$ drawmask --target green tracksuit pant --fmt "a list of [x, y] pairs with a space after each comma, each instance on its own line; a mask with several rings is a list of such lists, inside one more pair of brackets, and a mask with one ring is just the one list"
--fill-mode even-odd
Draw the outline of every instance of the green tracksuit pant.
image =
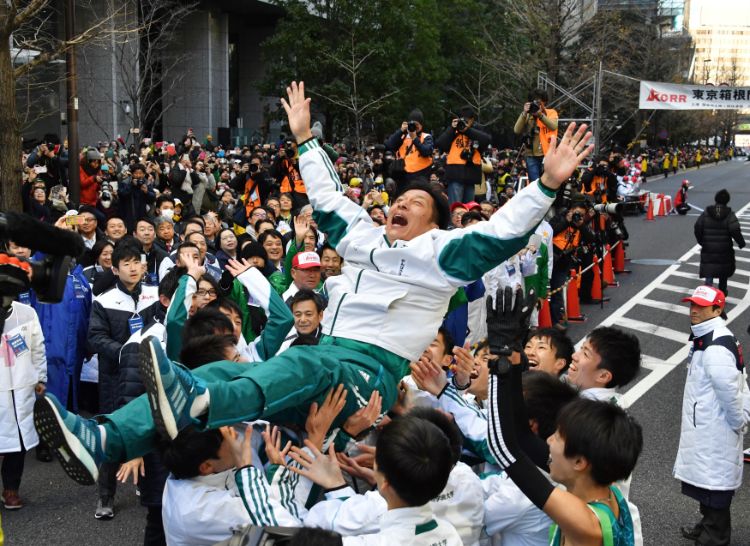
[[[192, 373], [205, 381], [210, 395], [209, 410], [203, 423], [206, 428], [211, 429], [247, 420], [265, 419], [278, 423], [293, 423], [304, 426], [310, 404], [316, 401], [320, 403], [331, 388], [343, 383], [348, 391], [345, 407], [334, 423], [334, 427], [339, 426], [352, 414], [367, 404], [372, 391], [378, 390], [383, 398], [383, 411], [387, 411], [397, 399], [398, 383], [408, 370], [408, 361], [371, 344], [339, 338], [323, 337], [318, 346], [293, 347], [264, 362], [251, 364], [226, 361], [211, 363], [195, 369]], [[106, 431], [106, 460], [110, 462], [124, 462], [148, 453], [156, 447], [156, 433], [146, 394], [142, 395], [111, 414], [99, 418]]]

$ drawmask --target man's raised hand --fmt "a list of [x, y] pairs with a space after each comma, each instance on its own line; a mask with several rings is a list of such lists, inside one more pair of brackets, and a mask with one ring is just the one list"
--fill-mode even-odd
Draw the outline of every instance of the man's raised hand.
[[542, 183], [549, 188], [556, 190], [568, 179], [578, 166], [593, 150], [593, 145], [586, 145], [592, 136], [586, 124], [581, 125], [576, 132], [576, 125], [573, 121], [567, 128], [561, 140], [557, 143], [555, 137], [550, 140], [549, 147], [544, 162], [544, 172], [541, 178]]
[[304, 87], [304, 82], [293, 82], [287, 88], [288, 101], [281, 97], [281, 103], [286, 112], [290, 129], [294, 135], [298, 144], [310, 139], [312, 135], [310, 128], [310, 98], [305, 98]]

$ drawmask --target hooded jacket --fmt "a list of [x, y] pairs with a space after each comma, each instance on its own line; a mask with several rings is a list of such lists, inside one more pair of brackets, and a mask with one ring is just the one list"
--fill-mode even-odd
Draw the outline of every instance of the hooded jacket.
[[733, 245], [733, 239], [741, 249], [745, 243], [738, 220], [729, 206], [719, 204], [715, 204], [707, 207], [698, 219], [694, 227], [694, 231], [697, 242], [702, 246], [701, 251], [699, 276], [703, 278], [710, 277], [730, 277], [735, 271], [735, 261]]

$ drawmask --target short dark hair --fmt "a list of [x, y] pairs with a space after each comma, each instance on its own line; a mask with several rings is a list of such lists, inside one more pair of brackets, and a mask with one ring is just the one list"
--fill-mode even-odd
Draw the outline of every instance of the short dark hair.
[[530, 373], [523, 374], [522, 380], [525, 404], [528, 417], [536, 420], [538, 427], [538, 436], [545, 440], [554, 433], [559, 413], [564, 406], [578, 398], [578, 393], [575, 388], [547, 373]]
[[197, 251], [199, 252], [197, 245], [188, 241], [183, 241], [176, 250], [178, 256], [182, 249], [186, 249], [193, 248]]
[[235, 301], [228, 297], [218, 297], [217, 299], [209, 303], [205, 308], [213, 308], [219, 310], [230, 310], [234, 312], [241, 317], [242, 313], [240, 307]]
[[156, 199], [155, 204], [155, 209], [159, 209], [161, 205], [165, 202], [171, 202], [173, 206], [175, 205], [175, 201], [173, 197], [169, 194], [162, 194]]
[[137, 229], [139, 223], [146, 223], [155, 229], [155, 225], [154, 221], [149, 218], [145, 217], [138, 218], [135, 224], [135, 228]]
[[117, 219], [115, 220], [119, 220], [125, 224], [125, 222], [123, 218], [117, 215], [116, 215], [109, 217], [105, 222], [105, 230], [106, 230], [110, 222], [111, 221]]
[[132, 259], [141, 260], [142, 249], [135, 239], [129, 238], [122, 238], [114, 247], [112, 258], [112, 265], [118, 269], [122, 260]]
[[634, 335], [614, 327], [598, 327], [587, 336], [589, 342], [600, 357], [601, 361], [598, 368], [610, 371], [613, 379], [605, 386], [609, 388], [627, 385], [636, 377], [640, 369], [641, 359], [641, 352], [638, 338]]
[[441, 326], [438, 331], [437, 335], [441, 335], [444, 352], [447, 355], [452, 354], [453, 349], [455, 345], [455, 341], [453, 336], [451, 332], [445, 326]]
[[205, 223], [202, 218], [198, 216], [194, 216], [186, 221], [184, 226], [183, 229], [183, 234], [184, 232], [186, 227], [191, 224], [195, 224], [200, 226], [201, 227], [201, 231], [202, 233], [205, 228]]
[[270, 223], [274, 228], [275, 230], [276, 223], [271, 219], [267, 217], [257, 220], [253, 226], [253, 228], [256, 234], [257, 234], [259, 228], [262, 223]]
[[180, 362], [189, 369], [194, 369], [208, 363], [226, 360], [226, 350], [235, 347], [236, 341], [233, 335], [226, 334], [222, 335], [211, 334], [207, 335], [184, 337], [183, 344], [180, 353]]
[[178, 479], [189, 479], [200, 475], [200, 465], [208, 459], [216, 459], [220, 448], [223, 442], [223, 437], [219, 429], [200, 431], [190, 425], [180, 431], [176, 438], [162, 446], [161, 455], [164, 466]]
[[528, 93], [527, 97], [529, 101], [532, 101], [538, 99], [544, 102], [548, 102], [548, 95], [546, 90], [540, 88], [536, 88]]
[[312, 290], [306, 289], [301, 289], [291, 297], [288, 303], [289, 307], [292, 311], [295, 304], [305, 301], [312, 301], [315, 303], [318, 314], [326, 309], [326, 302], [320, 295]]
[[554, 328], [546, 328], [537, 330], [531, 332], [529, 338], [538, 337], [548, 339], [551, 346], [554, 349], [556, 358], [561, 358], [565, 360], [565, 364], [564, 369], [560, 370], [559, 375], [567, 371], [572, 360], [572, 356], [575, 351], [574, 345], [571, 339], [565, 334]]
[[406, 185], [394, 198], [393, 203], [402, 195], [408, 191], [413, 190], [417, 190], [425, 192], [432, 198], [433, 204], [433, 214], [432, 221], [441, 229], [446, 229], [450, 222], [450, 212], [448, 200], [430, 184], [424, 179], [420, 180], [418, 179]]
[[100, 257], [104, 249], [108, 246], [112, 246], [114, 250], [114, 244], [106, 238], [101, 238], [96, 241], [91, 250], [91, 263], [96, 263]]
[[485, 217], [478, 211], [473, 210], [467, 212], [463, 215], [461, 219], [461, 224], [464, 228], [469, 222], [473, 220], [480, 221], [486, 221]]
[[183, 342], [195, 337], [206, 336], [215, 336], [234, 333], [234, 326], [227, 316], [217, 309], [206, 307], [199, 310], [185, 322], [183, 329], [182, 336]]
[[189, 234], [185, 237], [185, 241], [190, 242], [189, 238], [198, 235], [202, 236], [207, 245], [208, 244], [208, 240], [204, 233], [202, 232], [197, 232], [197, 231]]
[[431, 422], [421, 418], [413, 417], [407, 415], [393, 421], [383, 428], [377, 440], [375, 457], [378, 469], [383, 474], [400, 498], [410, 506], [422, 506], [438, 495], [446, 486], [454, 462], [449, 441], [444, 432]]
[[[268, 230], [262, 233], [258, 238], [258, 243], [263, 245], [268, 238], [273, 237], [279, 239], [283, 243], [284, 238], [282, 234], [278, 231], [274, 229], [275, 230]], [[285, 249], [282, 243], [283, 251], [285, 255]]]
[[558, 418], [558, 430], [565, 442], [564, 454], [567, 458], [578, 456], [586, 457], [590, 465], [592, 478], [598, 485], [608, 485], [616, 481], [625, 479], [632, 473], [642, 449], [643, 439], [641, 426], [621, 408], [611, 403], [580, 398], [563, 407]]
[[343, 546], [343, 539], [339, 533], [318, 528], [306, 527], [301, 527], [289, 542], [289, 546]]
[[438, 410], [427, 406], [417, 406], [409, 411], [407, 415], [413, 417], [423, 419], [432, 423], [440, 429], [448, 438], [454, 465], [459, 461], [462, 452], [464, 437], [454, 419], [444, 412]]
[[171, 300], [178, 287], [179, 281], [180, 278], [187, 273], [187, 268], [183, 266], [175, 266], [166, 273], [159, 283], [158, 290], [159, 296], [163, 295]]

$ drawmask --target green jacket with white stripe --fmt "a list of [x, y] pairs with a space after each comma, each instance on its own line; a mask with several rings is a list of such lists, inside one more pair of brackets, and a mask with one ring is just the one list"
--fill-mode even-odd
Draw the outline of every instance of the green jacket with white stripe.
[[317, 224], [344, 260], [342, 274], [327, 280], [329, 303], [322, 322], [324, 334], [373, 344], [410, 361], [415, 361], [434, 338], [456, 289], [478, 279], [484, 274], [521, 250], [553, 202], [556, 193], [538, 183], [530, 184], [488, 220], [463, 229], [448, 231], [433, 229], [409, 241], [387, 241], [384, 226], [375, 226], [365, 210], [343, 195], [341, 184], [326, 153], [314, 139], [300, 146], [300, 167]]

